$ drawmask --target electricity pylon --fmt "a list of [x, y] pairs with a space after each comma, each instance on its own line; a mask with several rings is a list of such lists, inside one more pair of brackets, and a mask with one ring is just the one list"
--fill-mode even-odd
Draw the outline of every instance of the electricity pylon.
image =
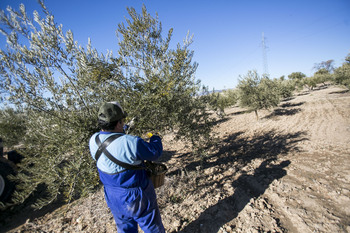
[[266, 48], [267, 50], [264, 34], [264, 32], [262, 32], [262, 44], [263, 58], [263, 62], [264, 74], [267, 76], [269, 76], [268, 66], [267, 57]]

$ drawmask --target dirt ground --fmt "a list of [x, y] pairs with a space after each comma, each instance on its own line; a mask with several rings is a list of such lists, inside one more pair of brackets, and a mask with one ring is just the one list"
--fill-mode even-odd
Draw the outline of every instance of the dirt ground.
[[[165, 151], [162, 161], [166, 163], [169, 169], [164, 186], [157, 189], [158, 200], [164, 225], [167, 232], [303, 232], [350, 232], [350, 92], [331, 86], [326, 88], [300, 94], [289, 100], [283, 102], [273, 111], [259, 111], [260, 121], [256, 119], [254, 112], [247, 112], [243, 109], [236, 107], [225, 109], [226, 116], [214, 126], [217, 143], [203, 153], [201, 157], [191, 156], [191, 150], [183, 143], [170, 141], [171, 135], [164, 136], [164, 147]], [[8, 218], [8, 224], [0, 228], [6, 232], [116, 232], [113, 218], [105, 203], [102, 189], [86, 198], [78, 200], [37, 218], [27, 216], [24, 223], [15, 218]]]

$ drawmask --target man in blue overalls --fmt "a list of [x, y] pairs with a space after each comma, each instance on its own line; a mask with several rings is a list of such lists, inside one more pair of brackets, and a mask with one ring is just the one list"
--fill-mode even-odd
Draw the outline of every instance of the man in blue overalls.
[[[138, 232], [137, 223], [145, 233], [154, 233], [165, 232], [157, 203], [155, 191], [152, 183], [147, 176], [145, 169], [132, 169], [133, 166], [137, 167], [141, 167], [144, 160], [152, 161], [156, 160], [161, 156], [163, 149], [160, 136], [154, 135], [150, 138], [150, 142], [146, 142], [142, 138], [125, 134], [123, 129], [126, 113], [118, 102], [109, 102], [103, 104], [100, 108], [98, 114], [98, 123], [101, 130], [99, 133], [95, 133], [91, 138], [89, 144], [91, 156], [97, 161], [97, 168], [99, 173], [100, 179], [104, 185], [105, 199], [114, 217], [116, 224], [118, 233], [126, 232], [129, 233]], [[110, 138], [109, 143], [105, 150], [98, 152], [99, 146], [105, 142], [110, 137], [115, 137], [115, 139]], [[114, 158], [123, 164], [129, 165], [127, 166], [122, 166], [112, 161]], [[124, 168], [131, 165], [131, 169]], [[97, 160], [95, 155], [99, 153]]]

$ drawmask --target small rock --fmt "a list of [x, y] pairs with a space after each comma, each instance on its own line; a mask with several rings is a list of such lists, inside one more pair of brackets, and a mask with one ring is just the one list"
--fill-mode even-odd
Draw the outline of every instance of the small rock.
[[175, 228], [177, 231], [178, 229], [181, 225], [180, 221], [178, 220], [174, 220], [172, 224], [173, 228]]

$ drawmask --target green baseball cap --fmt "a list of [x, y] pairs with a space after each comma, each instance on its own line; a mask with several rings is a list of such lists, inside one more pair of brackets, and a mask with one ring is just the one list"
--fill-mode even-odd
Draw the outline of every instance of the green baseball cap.
[[110, 123], [111, 122], [115, 122], [124, 118], [127, 116], [127, 113], [126, 113], [118, 102], [105, 102], [107, 103], [103, 103], [99, 110], [98, 115], [98, 119], [102, 121]]

